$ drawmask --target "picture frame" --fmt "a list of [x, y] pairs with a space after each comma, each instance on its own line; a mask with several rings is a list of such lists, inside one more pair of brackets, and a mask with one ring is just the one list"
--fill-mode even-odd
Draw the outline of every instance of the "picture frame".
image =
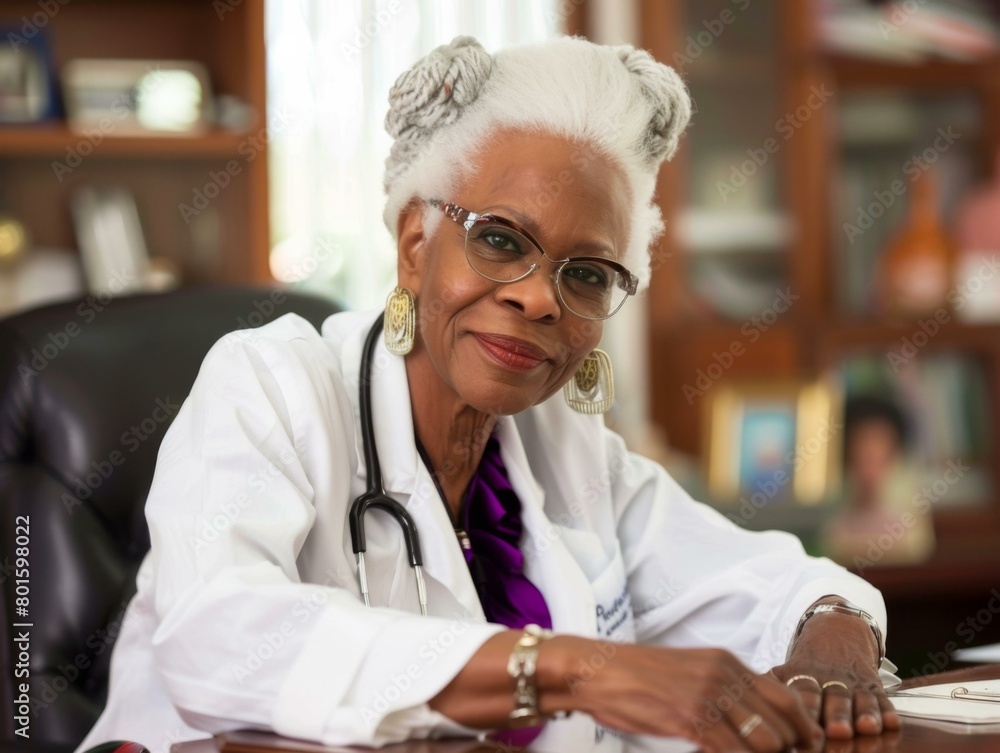
[[815, 507], [834, 498], [840, 487], [842, 455], [842, 396], [834, 383], [827, 380], [812, 381], [752, 382], [734, 382], [716, 385], [706, 404], [705, 427], [708, 486], [711, 497], [722, 507], [739, 505], [748, 495], [756, 508], [775, 503]]
[[19, 34], [17, 30], [0, 26], [0, 36], [8, 42], [0, 46], [0, 124], [6, 125], [39, 123], [57, 118], [60, 114], [53, 66], [48, 41], [44, 32], [40, 31], [29, 39]]
[[149, 274], [150, 260], [134, 197], [131, 192], [124, 188], [83, 186], [75, 191], [70, 200], [76, 234], [88, 289], [92, 294], [111, 297], [130, 294], [143, 291]]

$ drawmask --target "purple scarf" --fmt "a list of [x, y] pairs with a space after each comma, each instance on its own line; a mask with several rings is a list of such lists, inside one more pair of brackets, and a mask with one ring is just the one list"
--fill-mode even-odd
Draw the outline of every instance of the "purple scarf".
[[473, 573], [480, 601], [488, 620], [518, 631], [530, 622], [551, 630], [552, 622], [544, 597], [523, 573], [524, 559], [519, 547], [522, 534], [521, 503], [510, 482], [501, 457], [499, 444], [495, 437], [490, 437], [480, 464], [470, 483], [465, 502], [462, 526], [469, 536], [472, 548], [464, 553]]
[[[490, 436], [482, 459], [470, 483], [462, 509], [461, 527], [468, 533], [472, 548], [464, 551], [487, 620], [518, 631], [531, 622], [551, 630], [552, 619], [543, 595], [523, 574], [524, 558], [519, 547], [522, 534], [521, 503], [510, 482], [500, 454], [500, 446], [495, 436]], [[499, 731], [490, 737], [511, 746], [526, 747], [540, 734], [544, 726]], [[428, 458], [418, 443], [421, 454], [430, 470]]]

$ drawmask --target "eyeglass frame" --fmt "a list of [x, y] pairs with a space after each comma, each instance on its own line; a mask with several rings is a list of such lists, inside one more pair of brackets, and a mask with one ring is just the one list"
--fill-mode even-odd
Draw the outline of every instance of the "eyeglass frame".
[[[479, 214], [466, 209], [452, 202], [446, 202], [436, 199], [427, 200], [427, 203], [439, 209], [450, 219], [463, 227], [466, 232], [466, 257], [468, 262], [468, 249], [467, 244], [468, 232], [477, 224], [486, 222], [498, 224], [519, 233], [529, 240], [543, 257], [557, 268], [554, 272], [557, 297], [566, 310], [581, 318], [593, 321], [607, 320], [621, 309], [629, 297], [636, 294], [638, 286], [638, 278], [623, 265], [614, 260], [597, 256], [577, 256], [559, 260], [553, 259], [546, 254], [541, 245], [531, 233], [517, 223], [504, 217], [488, 213]], [[619, 280], [625, 280], [627, 284], [624, 288], [626, 295], [615, 309], [602, 317], [588, 317], [574, 311], [563, 299], [563, 294], [558, 282], [558, 275], [568, 262], [600, 262], [609, 266], [619, 275]], [[525, 279], [539, 269], [539, 265], [534, 265], [522, 275], [512, 280], [496, 280], [485, 275], [469, 262], [470, 267], [483, 278], [500, 284], [508, 284], [518, 282]]]

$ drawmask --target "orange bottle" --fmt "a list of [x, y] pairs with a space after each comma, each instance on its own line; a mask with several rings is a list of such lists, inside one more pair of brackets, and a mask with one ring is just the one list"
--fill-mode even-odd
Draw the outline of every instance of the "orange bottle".
[[955, 242], [943, 227], [938, 213], [936, 176], [928, 170], [911, 185], [909, 212], [905, 224], [894, 234], [887, 245], [880, 263], [877, 284], [880, 311], [893, 318], [910, 318], [931, 314], [945, 307], [951, 284], [953, 262], [955, 255]]

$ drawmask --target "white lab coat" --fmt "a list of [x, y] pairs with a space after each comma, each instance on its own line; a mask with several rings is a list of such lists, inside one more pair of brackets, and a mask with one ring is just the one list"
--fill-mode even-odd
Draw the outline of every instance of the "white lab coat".
[[[409, 737], [464, 731], [426, 705], [499, 627], [487, 623], [444, 505], [415, 448], [405, 364], [379, 342], [374, 360], [372, 389], [376, 442], [387, 492], [404, 504], [416, 523], [423, 548], [430, 617], [421, 617], [403, 540], [395, 522], [379, 511], [368, 515], [366, 558], [373, 608], [361, 602], [346, 513], [352, 500], [366, 490], [357, 390], [363, 340], [376, 315], [370, 312], [332, 315], [319, 332], [293, 313], [255, 330], [237, 331], [221, 339], [207, 355], [190, 394], [163, 440], [146, 510], [153, 545], [139, 570], [137, 594], [129, 606], [114, 650], [108, 706], [80, 749], [111, 739], [136, 739], [155, 753], [168, 753], [170, 744], [229, 729], [253, 727], [332, 744], [380, 745]], [[573, 413], [558, 394], [540, 406], [500, 420], [496, 430], [511, 481], [523, 505], [525, 572], [546, 598], [557, 632], [684, 647], [725, 646], [756, 672], [782, 662], [800, 614], [820, 596], [838, 594], [875, 615], [885, 630], [885, 610], [878, 591], [827, 560], [808, 558], [793, 535], [746, 532], [687, 495], [658, 464], [629, 453], [619, 437], [605, 428], [601, 418]], [[548, 725], [536, 747], [564, 750], [620, 750], [621, 740], [578, 714]], [[605, 658], [597, 653], [580, 673], [599, 672]]]

